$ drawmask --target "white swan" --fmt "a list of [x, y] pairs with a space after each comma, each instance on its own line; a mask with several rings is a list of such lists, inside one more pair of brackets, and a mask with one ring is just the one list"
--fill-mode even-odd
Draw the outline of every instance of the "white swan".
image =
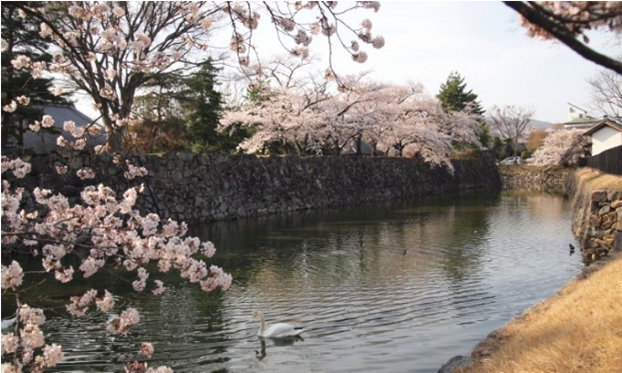
[[301, 327], [296, 327], [290, 324], [286, 323], [276, 323], [265, 329], [265, 324], [264, 315], [262, 311], [255, 311], [255, 317], [260, 319], [260, 326], [257, 334], [259, 337], [272, 338], [289, 338], [297, 336], [305, 330]]
[[14, 318], [11, 319], [1, 320], [1, 329], [4, 330], [8, 328], [14, 324], [16, 320], [15, 316]]

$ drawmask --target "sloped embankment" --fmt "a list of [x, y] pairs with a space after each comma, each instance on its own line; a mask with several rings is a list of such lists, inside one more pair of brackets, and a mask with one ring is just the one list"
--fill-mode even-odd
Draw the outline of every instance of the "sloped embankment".
[[622, 365], [622, 255], [619, 254], [597, 264], [598, 270], [592, 269], [579, 276], [568, 284], [556, 295], [537, 304], [492, 333], [474, 349], [471, 356], [472, 364], [457, 369], [453, 373], [524, 373], [551, 372], [568, 373], [619, 373]]
[[540, 302], [492, 333], [473, 350], [469, 364], [455, 369], [453, 373], [525, 373], [549, 372], [600, 373], [620, 373], [622, 365], [622, 274], [622, 254], [619, 249], [622, 242], [622, 177], [604, 174], [590, 169], [580, 169], [567, 179], [566, 191], [573, 200], [573, 230], [581, 242], [584, 259], [594, 260], [606, 255], [606, 257], [592, 264], [555, 295]]

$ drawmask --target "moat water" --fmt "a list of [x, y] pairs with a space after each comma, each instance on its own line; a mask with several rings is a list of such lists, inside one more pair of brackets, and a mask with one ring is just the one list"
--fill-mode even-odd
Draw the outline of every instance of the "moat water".
[[[65, 372], [104, 372], [123, 371], [123, 361], [134, 359], [141, 341], [151, 341], [156, 349], [149, 366], [169, 365], [176, 372], [434, 372], [453, 355], [467, 355], [478, 341], [533, 304], [554, 293], [581, 270], [581, 255], [569, 256], [568, 243], [576, 244], [570, 228], [571, 206], [561, 195], [505, 193], [485, 195], [480, 194], [420, 201], [389, 202], [349, 208], [207, 224], [195, 227], [194, 234], [214, 242], [218, 251], [212, 261], [234, 275], [234, 284], [227, 293], [203, 293], [198, 286], [170, 278], [163, 278], [168, 289], [161, 297], [133, 292], [125, 281], [113, 281], [108, 285], [116, 295], [118, 307], [133, 306], [141, 313], [141, 323], [126, 337], [109, 335], [103, 328], [108, 316], [94, 313], [82, 319], [50, 314], [46, 323], [47, 342], [61, 344], [67, 358], [56, 369]], [[301, 340], [287, 341], [258, 340], [258, 321], [253, 319], [254, 310], [263, 310], [267, 323], [287, 322], [306, 327]], [[61, 287], [41, 294], [41, 303], [52, 303], [63, 296]]]

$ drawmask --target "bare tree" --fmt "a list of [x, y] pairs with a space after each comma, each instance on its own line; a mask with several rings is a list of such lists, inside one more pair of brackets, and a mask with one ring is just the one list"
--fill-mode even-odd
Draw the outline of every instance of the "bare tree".
[[499, 132], [504, 139], [513, 139], [514, 155], [517, 155], [518, 142], [520, 138], [524, 133], [531, 118], [535, 112], [535, 109], [528, 107], [519, 107], [512, 105], [506, 105], [502, 107], [495, 106], [489, 111], [492, 124]]
[[622, 116], [622, 76], [609, 70], [602, 69], [595, 74], [595, 76], [591, 77], [588, 81], [591, 93], [591, 97], [590, 108], [603, 114], [613, 117], [618, 117]]
[[585, 34], [587, 30], [600, 28], [619, 33], [622, 27], [620, 20], [622, 14], [622, 2], [604, 1], [563, 1], [559, 2], [549, 1], [536, 2], [532, 1], [525, 2], [519, 1], [504, 1], [505, 5], [513, 9], [520, 14], [519, 23], [526, 28], [529, 36], [545, 39], [557, 39], [586, 59], [622, 75], [622, 62], [612, 57], [598, 52], [588, 46], [590, 40]]

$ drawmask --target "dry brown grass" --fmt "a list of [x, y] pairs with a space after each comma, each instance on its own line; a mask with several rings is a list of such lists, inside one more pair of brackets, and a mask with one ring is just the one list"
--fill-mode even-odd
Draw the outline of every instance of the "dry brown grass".
[[457, 370], [456, 373], [537, 373], [541, 372], [578, 373], [622, 373], [622, 255], [616, 256], [584, 279], [573, 281], [564, 287], [557, 295], [538, 304], [494, 333], [496, 337], [483, 342], [473, 352], [474, 362], [470, 365]]
[[576, 171], [576, 175], [589, 186], [590, 190], [599, 190], [603, 189], [612, 190], [622, 190], [622, 177], [614, 175], [608, 174], [603, 173], [592, 169], [587, 168], [583, 168]]

